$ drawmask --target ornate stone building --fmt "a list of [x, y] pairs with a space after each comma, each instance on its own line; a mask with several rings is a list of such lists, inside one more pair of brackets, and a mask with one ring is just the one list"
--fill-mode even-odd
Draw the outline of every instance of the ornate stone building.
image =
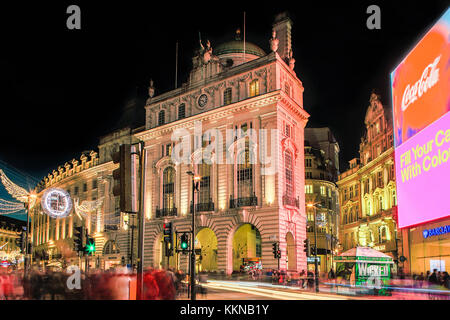
[[368, 246], [392, 256], [396, 262], [402, 254], [401, 241], [401, 233], [397, 234], [396, 213], [396, 204], [397, 206], [394, 167], [393, 133], [392, 129], [391, 110], [382, 104], [378, 95], [372, 93], [364, 121], [366, 128], [365, 136], [361, 138], [359, 153], [359, 158], [355, 158], [350, 161], [350, 168], [339, 176], [338, 186], [340, 197], [341, 223], [340, 241], [344, 251], [357, 246]]
[[[307, 216], [307, 236], [310, 241], [311, 246], [315, 246], [314, 223], [314, 211], [316, 210], [317, 238], [319, 267], [320, 272], [328, 272], [332, 268], [334, 255], [337, 253], [339, 233], [339, 202], [338, 189], [336, 183], [339, 171], [339, 146], [330, 129], [326, 127], [324, 128], [305, 128], [305, 194], [306, 204], [311, 203], [316, 204], [316, 209], [312, 208], [306, 208]], [[314, 257], [308, 258], [308, 267], [312, 272], [314, 268]]]
[[[146, 109], [146, 128], [134, 136], [145, 142], [145, 217], [144, 266], [167, 266], [163, 243], [163, 222], [171, 221], [176, 232], [188, 232], [191, 228], [191, 214], [193, 206], [192, 177], [186, 173], [192, 171], [201, 176], [200, 189], [196, 195], [196, 248], [201, 249], [197, 264], [198, 269], [228, 273], [240, 270], [241, 266], [251, 263], [258, 264], [264, 269], [277, 268], [278, 262], [272, 252], [272, 244], [279, 241], [282, 254], [280, 264], [281, 269], [298, 270], [306, 269], [306, 257], [303, 251], [303, 241], [306, 236], [306, 222], [304, 192], [304, 128], [309, 116], [303, 107], [303, 85], [295, 73], [291, 45], [291, 20], [285, 15], [278, 15], [273, 26], [274, 32], [270, 41], [271, 52], [267, 54], [260, 48], [250, 42], [243, 43], [240, 38], [218, 45], [214, 50], [209, 41], [195, 53], [188, 82], [181, 87], [154, 97], [154, 88], [151, 82]], [[171, 265], [187, 270], [187, 255], [176, 254], [168, 260]], [[176, 161], [172, 155], [179, 153], [179, 146], [184, 146], [183, 161]], [[261, 144], [263, 128], [268, 134]], [[201, 122], [201, 131], [195, 128]], [[203, 163], [194, 163], [201, 158]]]
[[[73, 246], [73, 228], [79, 226], [84, 226], [89, 234], [94, 237], [96, 248], [95, 256], [90, 259], [90, 266], [105, 269], [115, 265], [130, 262], [131, 244], [131, 239], [137, 239], [136, 235], [132, 236], [131, 219], [127, 219], [120, 211], [118, 197], [114, 197], [112, 191], [113, 186], [112, 171], [119, 166], [112, 161], [112, 154], [118, 150], [120, 144], [135, 142], [131, 128], [124, 128], [99, 139], [99, 156], [96, 151], [84, 152], [81, 156], [79, 161], [75, 159], [60, 166], [41, 181], [36, 188], [38, 198], [35, 206], [31, 212], [31, 233], [30, 237], [33, 244], [33, 257], [36, 262], [61, 266], [64, 261], [68, 263], [78, 263], [78, 257], [72, 252]], [[67, 217], [59, 219], [53, 218], [44, 213], [41, 204], [41, 199], [45, 191], [51, 188], [60, 188], [66, 190], [70, 195], [73, 202], [73, 209]]]
[[16, 245], [16, 241], [20, 236], [23, 229], [26, 225], [25, 221], [20, 220], [5, 216], [1, 215], [0, 218], [0, 261], [9, 261], [15, 263], [16, 260], [23, 259], [23, 255], [20, 253], [20, 249]]

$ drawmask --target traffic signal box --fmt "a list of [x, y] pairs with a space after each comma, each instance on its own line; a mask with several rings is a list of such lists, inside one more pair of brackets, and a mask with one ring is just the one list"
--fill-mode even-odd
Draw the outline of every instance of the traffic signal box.
[[113, 163], [119, 163], [119, 168], [113, 171], [114, 186], [113, 187], [113, 195], [120, 198], [120, 208], [122, 212], [133, 212], [132, 199], [132, 181], [131, 174], [132, 170], [131, 151], [131, 144], [121, 144], [118, 152], [116, 152], [112, 155]]
[[305, 239], [304, 242], [304, 252], [305, 252], [307, 257], [310, 257], [311, 255], [311, 250], [310, 241], [309, 239]]
[[173, 240], [172, 223], [170, 222], [166, 222], [168, 223], [164, 223], [163, 226], [164, 232], [163, 230], [164, 235], [164, 239], [166, 252], [166, 256], [172, 256], [173, 254]]
[[84, 227], [82, 226], [78, 227], [75, 227], [73, 231], [73, 239], [75, 247], [75, 251], [80, 252], [84, 252], [84, 245], [83, 241], [84, 237]]
[[95, 249], [95, 239], [91, 237], [87, 236], [87, 238], [85, 250], [89, 256], [94, 254], [96, 250]]
[[26, 232], [24, 231], [22, 231], [19, 237], [20, 238], [15, 239], [15, 246], [19, 248], [21, 253], [25, 253], [26, 237]]
[[275, 258], [280, 258], [281, 256], [281, 251], [279, 250], [279, 246], [277, 242], [276, 242], [272, 244], [273, 250], [274, 259]]
[[187, 252], [189, 248], [188, 242], [189, 240], [187, 233], [183, 233], [180, 238], [180, 247], [183, 253]]

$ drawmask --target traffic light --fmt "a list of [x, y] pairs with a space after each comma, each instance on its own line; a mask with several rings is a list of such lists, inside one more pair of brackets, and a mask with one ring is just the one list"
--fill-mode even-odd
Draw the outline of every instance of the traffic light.
[[183, 251], [189, 250], [188, 249], [188, 235], [185, 233], [184, 232], [181, 236], [180, 241], [180, 246]]
[[172, 243], [170, 242], [165, 242], [165, 256], [170, 257], [168, 256], [173, 256], [173, 252]]
[[114, 186], [113, 187], [113, 195], [120, 198], [120, 208], [122, 212], [136, 212], [133, 207], [132, 194], [133, 190], [132, 185], [132, 163], [131, 144], [121, 144], [119, 151], [112, 154], [113, 163], [119, 163], [119, 168], [113, 171]]
[[173, 240], [172, 233], [172, 223], [170, 222], [163, 224], [164, 234], [164, 241], [172, 244]]
[[305, 239], [304, 242], [304, 252], [306, 253], [307, 257], [311, 256], [311, 250], [310, 241], [309, 239]]
[[83, 245], [84, 233], [84, 227], [82, 226], [78, 226], [80, 227], [75, 227], [73, 231], [73, 239], [75, 246], [75, 251], [79, 252], [83, 252], [84, 244]]
[[85, 250], [88, 254], [89, 255], [93, 255], [95, 252], [95, 239], [91, 237], [87, 236], [87, 240]]
[[[275, 242], [272, 244], [273, 250], [274, 259], [275, 258], [279, 258], [279, 253], [278, 255], [279, 249], [279, 247], [277, 242]], [[280, 258], [281, 256], [281, 251], [280, 253]]]
[[25, 231], [22, 231], [20, 235], [16, 240], [15, 238], [15, 246], [19, 248], [21, 253], [24, 253], [25, 251], [26, 239], [26, 235]]
[[279, 249], [277, 250], [277, 254], [276, 258], [281, 258], [281, 250]]

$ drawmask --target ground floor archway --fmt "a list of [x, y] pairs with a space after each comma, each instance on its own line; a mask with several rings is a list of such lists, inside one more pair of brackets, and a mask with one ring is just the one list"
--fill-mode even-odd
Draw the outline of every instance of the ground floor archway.
[[290, 231], [286, 235], [286, 266], [287, 270], [296, 271], [297, 269], [297, 248], [294, 237]]
[[249, 223], [246, 223], [238, 227], [233, 236], [232, 245], [232, 260], [233, 272], [239, 272], [244, 268], [249, 265], [256, 265], [261, 263], [262, 252], [261, 247], [261, 235], [258, 229], [253, 225]]
[[217, 238], [213, 230], [205, 227], [200, 230], [197, 234], [195, 241], [195, 248], [199, 250], [196, 255], [196, 268], [198, 272], [204, 271], [208, 272], [213, 271], [217, 271]]

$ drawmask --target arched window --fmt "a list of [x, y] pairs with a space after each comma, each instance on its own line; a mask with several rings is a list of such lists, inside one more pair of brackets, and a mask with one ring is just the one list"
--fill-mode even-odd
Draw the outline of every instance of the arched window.
[[178, 106], [178, 119], [182, 119], [186, 117], [185, 110], [185, 104], [183, 103]]
[[285, 86], [285, 92], [289, 97], [290, 95], [290, 87], [288, 83], [286, 81]]
[[165, 110], [161, 110], [158, 115], [158, 124], [159, 126], [164, 124], [165, 122]]
[[292, 198], [294, 195], [294, 173], [293, 166], [292, 153], [288, 150], [286, 150], [284, 156], [285, 154], [285, 180], [286, 196]]
[[251, 155], [252, 154], [248, 148], [244, 149], [246, 150], [240, 153], [238, 161], [237, 175], [238, 191], [238, 198], [245, 198], [253, 196], [253, 175], [254, 177]]
[[259, 80], [257, 79], [255, 79], [250, 82], [250, 94], [249, 96], [251, 97], [259, 95]]
[[227, 88], [224, 92], [223, 97], [224, 95], [224, 105], [226, 105], [231, 104], [232, 100], [232, 88]]
[[366, 215], [369, 216], [371, 215], [371, 208], [370, 201], [368, 198], [366, 201]]
[[164, 169], [163, 176], [163, 208], [166, 209], [173, 209], [174, 207], [174, 190], [175, 172], [174, 168], [170, 167], [166, 167], [168, 168]]

